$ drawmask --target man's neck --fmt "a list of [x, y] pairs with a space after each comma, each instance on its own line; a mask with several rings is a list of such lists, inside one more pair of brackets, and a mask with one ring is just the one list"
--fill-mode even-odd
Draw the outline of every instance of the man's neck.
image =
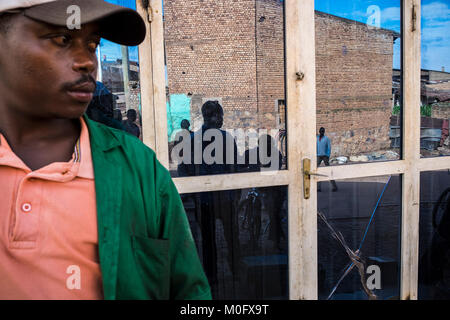
[[80, 135], [81, 129], [79, 119], [56, 119], [34, 118], [24, 116], [20, 117], [14, 116], [13, 112], [4, 112], [0, 120], [0, 133], [4, 136], [12, 150], [31, 170], [36, 170], [49, 164], [55, 162], [66, 162], [70, 160], [72, 156], [75, 144]]
[[24, 145], [42, 142], [48, 140], [57, 139], [73, 133], [80, 130], [75, 130], [78, 125], [79, 119], [54, 119], [34, 117], [29, 117], [11, 112], [10, 113], [2, 112], [2, 116], [0, 119], [0, 132], [13, 143], [19, 145]]

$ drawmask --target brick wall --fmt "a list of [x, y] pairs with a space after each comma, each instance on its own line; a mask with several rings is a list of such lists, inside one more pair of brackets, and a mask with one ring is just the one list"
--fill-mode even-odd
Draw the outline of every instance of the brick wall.
[[[284, 65], [285, 61], [284, 56], [284, 22], [282, 2], [275, 0], [270, 1], [256, 1], [256, 32], [257, 76], [258, 96], [257, 111], [261, 116], [258, 123], [260, 128], [277, 128], [279, 121], [276, 120], [280, 117], [277, 100], [285, 100], [285, 92]], [[284, 129], [284, 123], [279, 127]], [[284, 115], [281, 115], [281, 121]]]
[[[283, 129], [284, 125], [280, 123], [284, 116], [278, 113], [278, 101], [285, 100], [284, 65], [284, 33], [283, 2], [278, 0], [171, 0], [164, 3], [165, 23], [165, 38], [168, 79], [168, 94], [184, 94], [191, 97], [191, 117], [194, 129], [198, 128], [202, 122], [200, 108], [203, 101], [208, 98], [221, 98], [225, 113], [224, 128], [249, 128]], [[333, 155], [347, 155], [389, 148], [389, 119], [391, 112], [393, 38], [392, 33], [380, 30], [368, 30], [366, 25], [316, 12], [317, 85], [317, 115], [318, 127], [324, 126], [333, 142]]]
[[450, 102], [442, 102], [440, 103], [436, 103], [432, 105], [432, 118], [443, 119], [450, 119]]
[[333, 155], [349, 155], [390, 148], [389, 134], [389, 126], [392, 103], [392, 88], [393, 38], [392, 33], [381, 30], [369, 30], [366, 25], [316, 12], [316, 56], [317, 108], [317, 127], [325, 127], [333, 142]]
[[[254, 1], [250, 0], [237, 1], [218, 1], [212, 0], [194, 1], [177, 0], [164, 2], [165, 24], [165, 39], [169, 85], [169, 94], [179, 94], [196, 95], [202, 97], [221, 97], [227, 117], [229, 112], [243, 110], [256, 112], [256, 60], [254, 34], [255, 30], [254, 7]], [[193, 108], [195, 113], [198, 108]]]

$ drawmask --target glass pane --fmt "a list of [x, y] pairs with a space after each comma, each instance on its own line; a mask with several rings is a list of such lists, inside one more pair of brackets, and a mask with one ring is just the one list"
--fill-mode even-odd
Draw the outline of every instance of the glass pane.
[[[400, 281], [399, 274], [400, 260], [401, 202], [401, 176], [393, 176], [373, 177], [320, 183], [321, 190], [318, 194], [318, 229], [319, 299], [343, 300], [378, 299], [399, 299]], [[333, 193], [333, 187], [338, 188]]]
[[214, 299], [288, 299], [288, 261], [287, 250], [288, 238], [287, 187], [271, 187], [189, 194], [181, 195], [203, 266], [210, 283]]
[[450, 299], [450, 170], [443, 170], [445, 171], [422, 172], [420, 189], [421, 195], [420, 210], [419, 257], [419, 274], [418, 299]]
[[[186, 176], [254, 171], [269, 167], [273, 170], [285, 169], [286, 163], [286, 109], [284, 71], [284, 0], [258, 1], [171, 0], [164, 2], [164, 32], [165, 40], [167, 105], [170, 169], [172, 176]], [[260, 145], [266, 145], [267, 135], [271, 136], [272, 146], [266, 150]], [[203, 166], [206, 162], [215, 166], [196, 170], [195, 164]], [[245, 155], [255, 151], [255, 157]], [[185, 168], [178, 167], [181, 162]], [[194, 137], [199, 139], [197, 144]]]
[[450, 54], [450, 0], [421, 0], [421, 39], [422, 43], [421, 50], [422, 67], [421, 74], [421, 137], [420, 144], [422, 157], [450, 156], [449, 120], [450, 118]]
[[[140, 93], [140, 83], [138, 47], [132, 47], [122, 46], [103, 39], [102, 39], [97, 52], [99, 65], [98, 69], [97, 86], [96, 92], [93, 100], [88, 108], [87, 113], [90, 118], [114, 128], [124, 130], [137, 137], [142, 139], [142, 127]], [[106, 0], [108, 2], [136, 9], [135, 4], [135, 0]]]
[[[401, 81], [401, 23], [400, 19], [401, 7], [401, 0], [358, 1], [344, 0], [315, 0], [316, 16], [316, 50], [317, 116], [318, 153], [332, 165], [377, 161], [396, 160], [400, 158], [401, 132], [400, 123]], [[324, 139], [320, 132], [320, 128], [324, 128]]]

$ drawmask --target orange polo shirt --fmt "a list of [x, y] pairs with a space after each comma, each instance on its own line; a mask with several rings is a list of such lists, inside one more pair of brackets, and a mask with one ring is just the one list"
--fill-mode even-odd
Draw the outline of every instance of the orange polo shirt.
[[102, 299], [102, 286], [98, 252], [97, 218], [94, 175], [88, 128], [81, 118], [81, 135], [75, 147], [72, 159], [66, 163], [54, 163], [33, 172], [13, 152], [4, 137], [0, 134], [0, 299]]

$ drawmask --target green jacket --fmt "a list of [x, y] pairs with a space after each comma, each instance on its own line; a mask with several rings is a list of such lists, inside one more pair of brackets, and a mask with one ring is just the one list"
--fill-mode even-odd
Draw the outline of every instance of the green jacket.
[[99, 253], [105, 299], [211, 299], [210, 289], [201, 265], [182, 202], [168, 171], [159, 163], [153, 151], [136, 138], [122, 131], [114, 129], [93, 121], [84, 116], [89, 130], [95, 177], [98, 223]]

